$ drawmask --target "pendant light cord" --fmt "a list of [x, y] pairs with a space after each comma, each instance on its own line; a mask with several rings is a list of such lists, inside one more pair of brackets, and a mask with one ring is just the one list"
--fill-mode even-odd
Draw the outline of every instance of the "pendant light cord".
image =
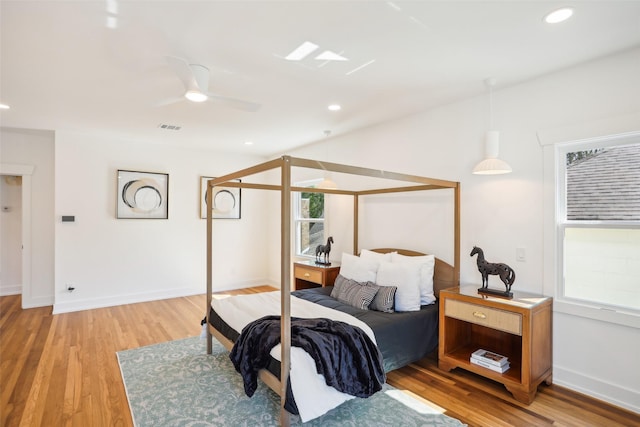
[[496, 83], [495, 78], [488, 78], [485, 80], [485, 84], [488, 89], [489, 97], [489, 130], [494, 130], [493, 115], [493, 88], [495, 84]]

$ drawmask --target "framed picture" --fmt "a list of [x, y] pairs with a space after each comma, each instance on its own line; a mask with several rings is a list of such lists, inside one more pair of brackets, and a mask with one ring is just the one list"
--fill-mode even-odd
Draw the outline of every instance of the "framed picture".
[[132, 171], [124, 170], [117, 170], [117, 193], [116, 216], [119, 219], [168, 219], [168, 174]]
[[[213, 219], [240, 219], [241, 215], [241, 189], [233, 187], [213, 187]], [[200, 188], [201, 202], [201, 218], [207, 218], [207, 181], [214, 178], [202, 176]], [[239, 179], [233, 181], [242, 182]]]

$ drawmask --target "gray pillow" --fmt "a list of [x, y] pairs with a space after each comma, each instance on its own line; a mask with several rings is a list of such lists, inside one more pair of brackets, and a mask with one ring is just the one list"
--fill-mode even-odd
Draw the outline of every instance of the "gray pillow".
[[339, 299], [339, 295], [341, 294], [344, 283], [350, 279], [347, 279], [343, 276], [339, 274], [334, 282], [334, 286], [331, 292], [330, 296], [336, 299]]
[[340, 301], [360, 309], [368, 309], [378, 290], [377, 288], [356, 282], [339, 275], [336, 279], [331, 295], [333, 297]]
[[382, 312], [390, 313], [394, 313], [394, 305], [395, 295], [397, 288], [396, 286], [381, 286], [374, 284], [370, 282], [366, 282], [366, 286], [371, 286], [376, 288], [377, 292], [374, 298], [369, 306], [369, 309]]

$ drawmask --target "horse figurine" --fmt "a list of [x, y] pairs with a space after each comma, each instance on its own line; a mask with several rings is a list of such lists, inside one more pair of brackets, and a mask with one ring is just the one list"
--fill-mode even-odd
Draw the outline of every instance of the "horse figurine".
[[481, 248], [474, 246], [469, 256], [479, 255], [477, 257], [477, 263], [478, 269], [482, 276], [482, 289], [488, 289], [488, 275], [499, 275], [500, 279], [504, 284], [506, 289], [504, 293], [506, 295], [510, 295], [511, 287], [515, 280], [515, 273], [513, 269], [504, 263], [490, 263], [485, 260], [483, 251]]
[[330, 265], [328, 259], [331, 249], [331, 244], [334, 243], [333, 237], [330, 236], [327, 240], [326, 245], [318, 245], [315, 251], [316, 259], [316, 263], [326, 265]]

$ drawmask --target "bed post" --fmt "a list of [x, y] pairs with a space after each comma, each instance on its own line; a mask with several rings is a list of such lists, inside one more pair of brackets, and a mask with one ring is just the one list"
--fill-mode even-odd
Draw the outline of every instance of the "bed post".
[[454, 278], [455, 286], [460, 286], [460, 184], [461, 183], [457, 182], [454, 188]]
[[209, 329], [209, 318], [212, 296], [212, 221], [212, 210], [209, 205], [209, 203], [212, 199], [212, 186], [208, 180], [206, 201], [207, 203], [207, 258], [207, 289], [206, 308], [205, 312], [206, 320], [207, 342], [207, 354], [212, 354], [212, 337], [211, 332]]
[[287, 427], [290, 425], [289, 413], [285, 408], [286, 396], [290, 367], [291, 328], [290, 309], [291, 271], [291, 176], [291, 162], [289, 156], [283, 156], [282, 160], [281, 177], [281, 183], [282, 187], [281, 196], [281, 362], [280, 395], [281, 406], [280, 413], [280, 425]]
[[359, 217], [359, 195], [355, 193], [353, 197], [354, 209], [354, 217], [353, 250], [353, 254], [356, 255], [359, 253], [359, 242], [358, 229], [359, 225], [358, 221]]

